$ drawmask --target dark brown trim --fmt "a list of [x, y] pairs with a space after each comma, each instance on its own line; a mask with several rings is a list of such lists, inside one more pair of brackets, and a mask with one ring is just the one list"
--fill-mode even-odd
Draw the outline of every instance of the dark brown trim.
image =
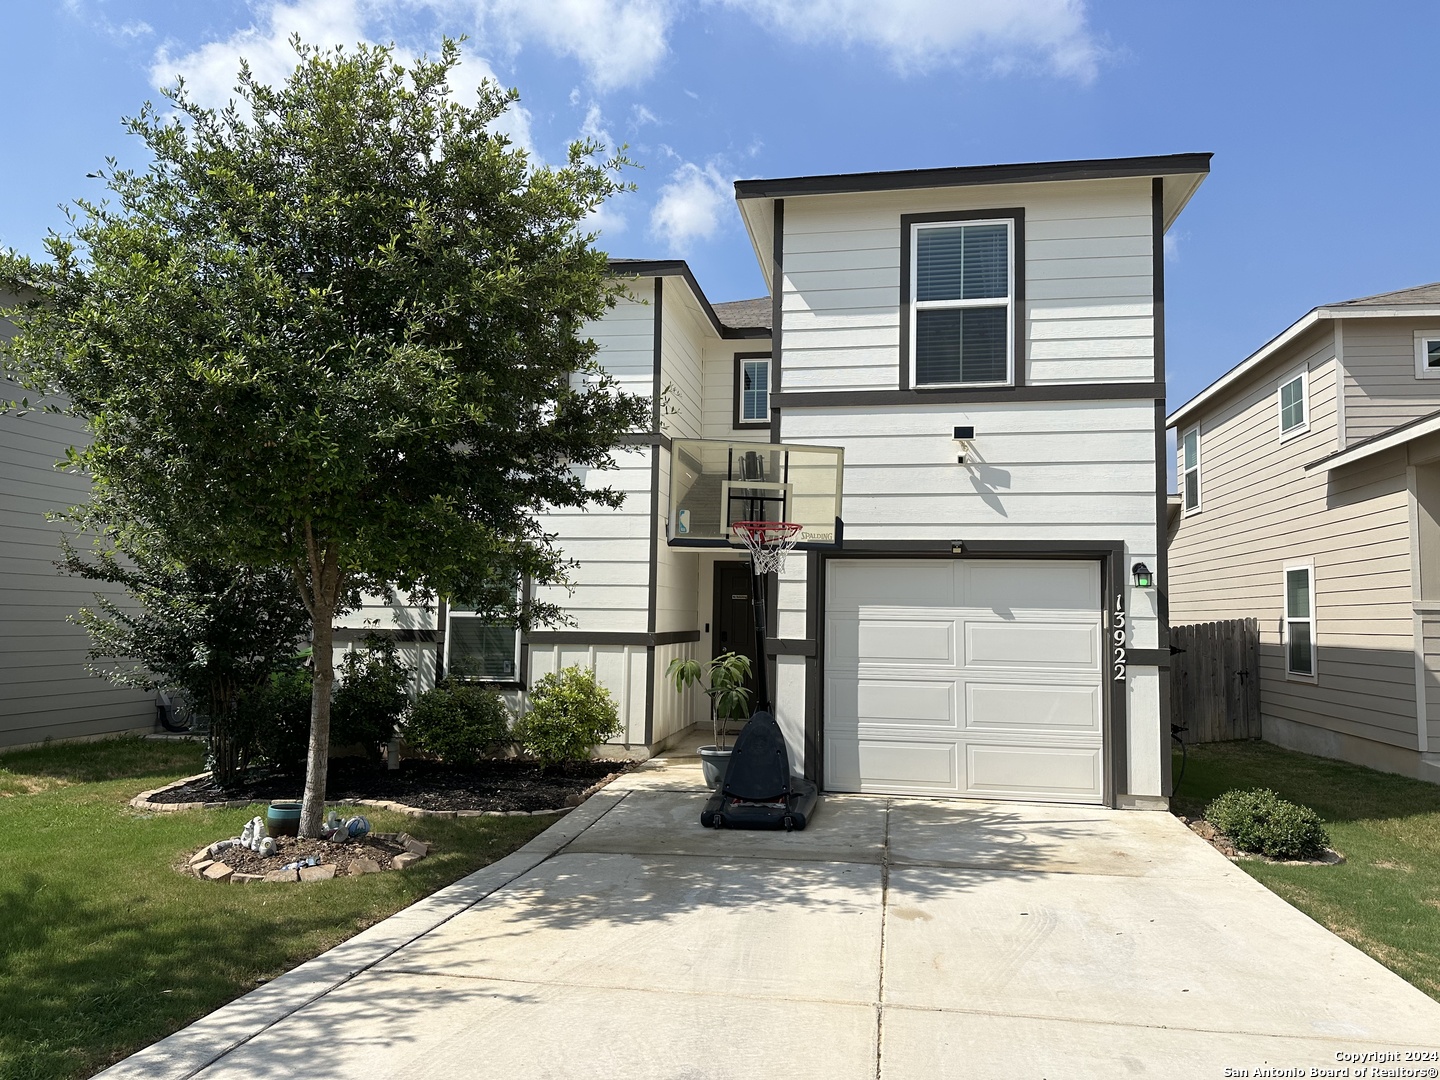
[[824, 625], [821, 610], [824, 592], [825, 561], [817, 551], [809, 551], [807, 555], [805, 638], [815, 642], [815, 652], [807, 659], [805, 677], [806, 704], [804, 718], [804, 776], [821, 787], [824, 779], [822, 716], [823, 698]]
[[526, 643], [539, 646], [568, 645], [626, 645], [651, 647], [671, 644], [700, 641], [701, 635], [699, 630], [652, 633], [605, 631], [538, 631], [525, 635], [523, 639]]
[[[1170, 666], [1170, 655], [1168, 647], [1154, 649], [1132, 648], [1127, 649], [1127, 664], [1132, 667], [1155, 667], [1168, 670]], [[1164, 734], [1165, 740], [1168, 741], [1168, 727]]]
[[648, 747], [653, 741], [655, 702], [655, 646], [647, 646], [646, 659], [646, 680], [643, 743]]
[[655, 278], [671, 276], [684, 278], [718, 336], [724, 339], [745, 339], [768, 338], [771, 332], [764, 327], [731, 327], [724, 324], [719, 318], [685, 260], [635, 260], [611, 259], [609, 265], [610, 272], [616, 277]]
[[777, 415], [780, 409], [865, 407], [934, 403], [947, 404], [965, 404], [1058, 401], [1165, 400], [1164, 384], [1148, 382], [1033, 384], [1017, 387], [988, 387], [971, 390], [956, 388], [838, 391], [791, 391], [772, 394], [772, 415]]
[[443, 649], [444, 633], [442, 629], [389, 628], [377, 627], [335, 627], [332, 632], [332, 641], [336, 643], [360, 642], [370, 635], [383, 639], [403, 643], [439, 643]]
[[784, 199], [776, 199], [773, 205], [773, 229], [771, 263], [772, 328], [771, 333], [771, 394], [770, 398], [771, 414], [771, 428], [770, 441], [774, 444], [780, 443], [782, 425], [781, 410], [776, 404], [776, 398], [783, 385], [782, 378], [783, 366], [784, 224]]
[[[1168, 481], [1165, 403], [1157, 400], [1155, 404], [1156, 508], [1156, 558], [1155, 577], [1158, 648], [1154, 652], [1162, 655], [1155, 662], [1160, 678], [1158, 707], [1161, 749], [1161, 794], [1169, 797], [1173, 787], [1173, 770], [1170, 749], [1170, 726], [1172, 722], [1169, 681], [1168, 538]], [[1165, 280], [1164, 245], [1164, 177], [1152, 178], [1152, 262], [1154, 377], [1156, 384], [1164, 384], [1166, 376]], [[1145, 665], [1145, 661], [1134, 658], [1153, 650], [1130, 650], [1131, 663]]]
[[[1090, 541], [876, 541], [852, 543], [842, 551], [812, 552], [807, 569], [817, 578], [811, 611], [823, 605], [825, 576], [831, 560], [918, 558], [1051, 558], [1067, 556], [1101, 561], [1101, 593], [1099, 602], [1103, 625], [1109, 628], [1116, 591], [1124, 597], [1127, 583], [1124, 542]], [[1105, 748], [1102, 796], [1107, 806], [1118, 807], [1120, 798], [1128, 794], [1128, 681], [1118, 682], [1109, 677], [1108, 664], [1103, 669], [1110, 692], [1104, 695]], [[813, 624], [817, 655], [808, 663], [817, 669], [813, 679], [807, 677], [806, 743], [806, 776], [810, 776], [811, 755], [823, 754], [824, 612], [817, 612], [812, 623], [807, 614], [807, 629]], [[813, 714], [809, 691], [813, 682], [815, 693]]]
[[911, 389], [910, 316], [913, 286], [910, 271], [912, 256], [911, 234], [914, 226], [942, 222], [957, 222], [1003, 218], [1012, 221], [1012, 250], [1014, 294], [1012, 298], [1013, 379], [1010, 387], [1025, 386], [1028, 357], [1028, 345], [1026, 331], [1025, 246], [1024, 207], [908, 214], [901, 215], [900, 260], [900, 297], [899, 386], [902, 391]]
[[669, 451], [672, 441], [670, 437], [661, 433], [653, 432], [630, 433], [619, 436], [617, 445], [624, 446], [659, 446]]
[[816, 643], [812, 638], [800, 639], [790, 639], [768, 638], [766, 642], [766, 656], [777, 656], [781, 655], [815, 657]]
[[652, 388], [651, 431], [660, 432], [662, 425], [662, 397], [663, 389], [662, 366], [663, 335], [664, 281], [663, 277], [655, 277], [654, 282], [652, 368]]
[[743, 362], [747, 360], [765, 359], [770, 361], [770, 368], [767, 374], [767, 386], [773, 387], [774, 361], [772, 352], [735, 352], [732, 375], [732, 430], [745, 430], [769, 429], [772, 422], [770, 418], [760, 421], [744, 421], [741, 417], [743, 374]]
[[777, 198], [788, 196], [906, 190], [1023, 182], [1041, 182], [1139, 177], [1170, 174], [1209, 173], [1211, 153], [1188, 153], [1170, 155], [1002, 164], [749, 180], [735, 182], [736, 199]]

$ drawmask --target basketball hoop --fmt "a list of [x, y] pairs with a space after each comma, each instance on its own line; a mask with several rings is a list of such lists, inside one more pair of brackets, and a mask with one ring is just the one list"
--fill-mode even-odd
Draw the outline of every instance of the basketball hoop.
[[741, 521], [731, 524], [732, 534], [737, 536], [750, 553], [755, 574], [760, 575], [772, 572], [784, 572], [786, 557], [799, 542], [803, 527], [800, 523], [765, 521]]

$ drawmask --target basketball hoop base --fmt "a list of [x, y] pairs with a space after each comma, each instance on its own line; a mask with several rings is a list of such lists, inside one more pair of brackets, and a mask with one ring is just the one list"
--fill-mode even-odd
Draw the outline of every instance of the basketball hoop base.
[[754, 714], [736, 739], [728, 768], [717, 790], [708, 799], [700, 817], [702, 827], [726, 828], [803, 830], [813, 816], [819, 791], [814, 783], [791, 773], [788, 753], [783, 735], [773, 714], [763, 708]]

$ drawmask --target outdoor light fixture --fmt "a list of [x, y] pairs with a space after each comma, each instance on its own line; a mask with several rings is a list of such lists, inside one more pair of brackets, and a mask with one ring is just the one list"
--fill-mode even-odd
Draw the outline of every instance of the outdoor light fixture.
[[975, 431], [973, 426], [968, 425], [964, 426], [955, 426], [953, 437], [955, 441], [961, 444], [961, 448], [957, 458], [957, 464], [966, 464], [966, 452], [968, 451], [970, 442], [974, 439]]
[[1150, 588], [1153, 583], [1152, 575], [1150, 570], [1142, 561], [1133, 566], [1132, 571], [1134, 583], [1136, 588]]

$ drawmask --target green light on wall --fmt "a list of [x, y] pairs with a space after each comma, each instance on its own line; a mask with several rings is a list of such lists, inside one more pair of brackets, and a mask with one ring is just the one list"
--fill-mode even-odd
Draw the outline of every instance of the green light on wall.
[[1143, 562], [1134, 564], [1132, 571], [1135, 588], [1150, 588], [1153, 584], [1153, 578], [1150, 570]]

